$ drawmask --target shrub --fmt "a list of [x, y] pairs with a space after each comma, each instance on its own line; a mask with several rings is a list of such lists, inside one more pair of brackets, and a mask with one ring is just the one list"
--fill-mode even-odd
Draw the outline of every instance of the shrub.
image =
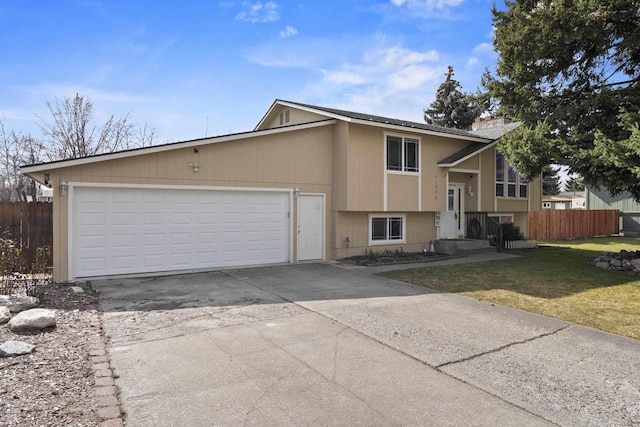
[[503, 241], [525, 240], [525, 237], [519, 228], [512, 223], [501, 223]]

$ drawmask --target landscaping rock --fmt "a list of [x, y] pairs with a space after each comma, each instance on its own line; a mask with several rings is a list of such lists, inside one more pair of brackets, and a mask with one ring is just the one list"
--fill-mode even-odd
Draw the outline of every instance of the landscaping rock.
[[4, 324], [8, 322], [11, 318], [11, 313], [8, 307], [2, 306], [0, 306], [0, 324]]
[[16, 356], [29, 354], [35, 350], [35, 346], [31, 344], [19, 341], [8, 341], [0, 345], [0, 357], [12, 357]]
[[21, 312], [15, 316], [10, 320], [8, 326], [12, 332], [21, 331], [38, 330], [57, 325], [56, 324], [56, 320], [55, 311], [41, 308], [36, 308]]
[[623, 250], [619, 253], [606, 253], [599, 256], [587, 264], [593, 265], [598, 268], [607, 269], [626, 272], [630, 274], [640, 275], [640, 251], [627, 251]]
[[8, 308], [12, 313], [18, 313], [25, 310], [33, 308], [38, 306], [39, 302], [37, 298], [29, 296], [9, 295], [0, 295], [0, 306], [4, 306]]

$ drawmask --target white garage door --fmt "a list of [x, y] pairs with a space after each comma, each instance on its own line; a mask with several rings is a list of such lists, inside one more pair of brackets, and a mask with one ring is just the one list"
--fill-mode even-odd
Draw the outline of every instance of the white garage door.
[[74, 190], [73, 237], [73, 269], [76, 277], [83, 277], [195, 269], [230, 266], [239, 266], [289, 262], [289, 193], [245, 191], [106, 188], [80, 187]]

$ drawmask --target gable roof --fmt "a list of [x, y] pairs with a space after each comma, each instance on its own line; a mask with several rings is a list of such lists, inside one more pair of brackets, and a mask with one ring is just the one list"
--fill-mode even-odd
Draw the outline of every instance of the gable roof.
[[327, 117], [360, 124], [410, 129], [422, 133], [442, 136], [443, 134], [449, 137], [478, 142], [488, 143], [492, 141], [492, 138], [474, 134], [471, 132], [453, 128], [448, 128], [427, 124], [392, 118], [325, 107], [277, 99], [256, 126], [255, 130], [260, 129], [272, 111], [279, 106], [295, 108], [322, 115]]

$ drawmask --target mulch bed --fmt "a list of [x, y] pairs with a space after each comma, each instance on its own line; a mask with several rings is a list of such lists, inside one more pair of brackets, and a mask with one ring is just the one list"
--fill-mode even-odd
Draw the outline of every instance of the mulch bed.
[[453, 256], [429, 252], [418, 252], [414, 253], [408, 252], [399, 253], [381, 254], [373, 256], [362, 255], [358, 256], [353, 256], [346, 258], [340, 259], [341, 262], [349, 263], [361, 266], [375, 266], [401, 264], [428, 262], [451, 258]]

